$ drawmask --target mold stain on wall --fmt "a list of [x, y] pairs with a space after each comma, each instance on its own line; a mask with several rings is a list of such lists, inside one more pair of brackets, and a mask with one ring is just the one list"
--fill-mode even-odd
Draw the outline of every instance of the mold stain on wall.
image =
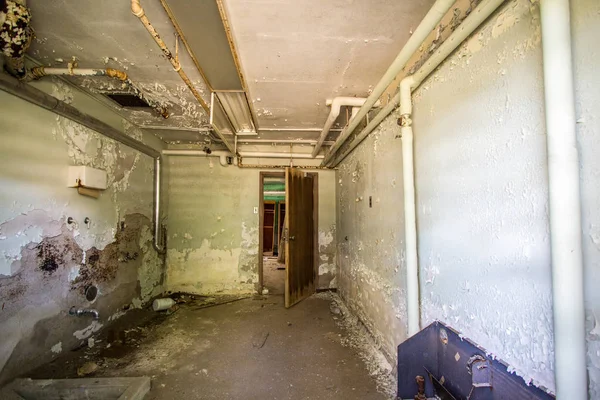
[[[0, 383], [26, 371], [23, 367], [33, 368], [56, 357], [60, 352], [79, 346], [82, 340], [97, 332], [115, 315], [122, 315], [123, 309], [143, 305], [162, 291], [163, 261], [152, 247], [152, 160], [69, 120], [48, 112], [0, 92], [0, 102], [7, 114], [0, 124], [3, 138], [1, 184], [6, 188], [0, 196], [0, 268], [0, 335], [3, 339], [0, 345]], [[68, 165], [87, 165], [107, 171], [108, 187], [98, 200], [77, 195], [77, 190], [66, 187], [66, 174]], [[90, 107], [89, 98], [59, 81], [41, 83], [42, 88], [74, 106]], [[106, 122], [139, 139], [143, 139], [141, 132], [109, 111], [96, 108], [92, 112], [100, 115]], [[100, 321], [68, 315], [68, 310], [73, 306], [98, 309]], [[85, 290], [91, 285], [98, 287], [98, 296], [92, 303], [85, 299]], [[83, 223], [85, 216], [91, 219], [89, 226]], [[66, 223], [69, 216], [74, 222]]]

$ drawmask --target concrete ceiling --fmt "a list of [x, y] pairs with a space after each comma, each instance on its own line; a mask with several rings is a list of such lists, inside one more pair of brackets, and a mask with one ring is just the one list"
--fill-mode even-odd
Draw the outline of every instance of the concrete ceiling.
[[[390, 64], [435, 0], [381, 0], [376, 2], [361, 0], [223, 0], [242, 69], [260, 128], [272, 129], [260, 132], [259, 139], [316, 139], [330, 111], [324, 100], [338, 96], [366, 97]], [[199, 142], [207, 139], [208, 116], [190, 93], [137, 18], [131, 14], [129, 0], [52, 0], [28, 0], [36, 36], [29, 51], [30, 56], [47, 66], [64, 67], [75, 56], [81, 68], [102, 68], [109, 67], [126, 70], [132, 81], [147, 97], [167, 107], [172, 116], [167, 121], [150, 110], [115, 109], [134, 124], [154, 127], [153, 132], [167, 142]], [[171, 49], [175, 49], [175, 29], [158, 0], [145, 0], [142, 4], [149, 19]], [[179, 56], [184, 69], [201, 93], [206, 102], [210, 104], [210, 91], [184, 47], [180, 46]], [[94, 92], [119, 89], [120, 82], [104, 78], [69, 79], [75, 84]], [[186, 23], [181, 29], [193, 51], [196, 42], [207, 41], [200, 29]], [[205, 54], [195, 54], [200, 65], [210, 63]], [[272, 131], [281, 128], [313, 129], [305, 131]], [[347, 115], [342, 113], [337, 125], [343, 125]], [[193, 9], [187, 9], [190, 14], [193, 22]], [[338, 133], [332, 132], [329, 141]]]
[[322, 127], [330, 110], [325, 104], [325, 99], [340, 96], [367, 97], [372, 87], [376, 84], [433, 3], [433, 0], [384, 0], [378, 1], [356, 0], [224, 0], [232, 31], [239, 53], [243, 72], [247, 80], [251, 98], [257, 113], [259, 126], [263, 128], [285, 127], [306, 128]]

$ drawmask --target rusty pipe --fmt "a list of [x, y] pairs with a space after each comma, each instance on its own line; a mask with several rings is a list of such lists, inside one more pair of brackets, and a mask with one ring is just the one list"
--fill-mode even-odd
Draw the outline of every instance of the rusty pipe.
[[26, 81], [39, 79], [46, 76], [55, 75], [85, 76], [106, 76], [118, 79], [125, 82], [128, 78], [127, 73], [123, 71], [111, 68], [100, 69], [82, 68], [76, 68], [72, 67], [66, 68], [49, 68], [42, 66], [30, 68], [25, 78]]
[[[153, 26], [145, 14], [145, 12], [139, 0], [131, 0], [131, 11], [141, 22], [150, 34], [174, 69], [187, 86], [193, 95], [205, 111], [209, 113], [209, 108], [207, 104], [196, 89], [187, 75], [182, 68], [178, 59], [174, 56]], [[214, 129], [219, 137], [230, 151], [235, 152], [232, 146], [218, 129]]]

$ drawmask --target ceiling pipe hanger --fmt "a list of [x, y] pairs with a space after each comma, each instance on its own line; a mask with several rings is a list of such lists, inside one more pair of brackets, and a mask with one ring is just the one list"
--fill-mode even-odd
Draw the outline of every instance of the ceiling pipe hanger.
[[383, 93], [402, 70], [411, 57], [419, 48], [431, 32], [439, 23], [457, 0], [437, 0], [416, 29], [388, 69], [377, 84], [354, 118], [351, 119], [348, 125], [342, 132], [327, 154], [322, 164], [324, 166], [328, 164], [333, 158], [335, 154], [357, 127], [378, 100]]
[[[333, 99], [327, 99], [326, 104], [331, 107], [330, 112], [312, 153], [312, 157], [315, 158], [319, 152], [332, 126], [340, 113], [342, 106], [348, 106], [353, 108], [363, 106], [367, 100], [367, 98], [351, 97], [336, 97]], [[375, 107], [379, 105], [379, 99], [372, 105]], [[355, 113], [353, 110], [353, 116]]]

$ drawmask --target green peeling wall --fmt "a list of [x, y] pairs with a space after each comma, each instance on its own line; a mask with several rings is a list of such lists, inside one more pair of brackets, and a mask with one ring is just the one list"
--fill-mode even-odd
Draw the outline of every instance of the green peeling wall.
[[[210, 158], [170, 157], [168, 163], [170, 171], [168, 221], [167, 286], [169, 290], [205, 294], [220, 294], [253, 293], [258, 289], [259, 233], [259, 214], [253, 211], [259, 206], [260, 186], [258, 169], [241, 169], [233, 166], [223, 167]], [[336, 233], [335, 216], [335, 171], [319, 171], [319, 271], [318, 288], [336, 287], [335, 237]]]

